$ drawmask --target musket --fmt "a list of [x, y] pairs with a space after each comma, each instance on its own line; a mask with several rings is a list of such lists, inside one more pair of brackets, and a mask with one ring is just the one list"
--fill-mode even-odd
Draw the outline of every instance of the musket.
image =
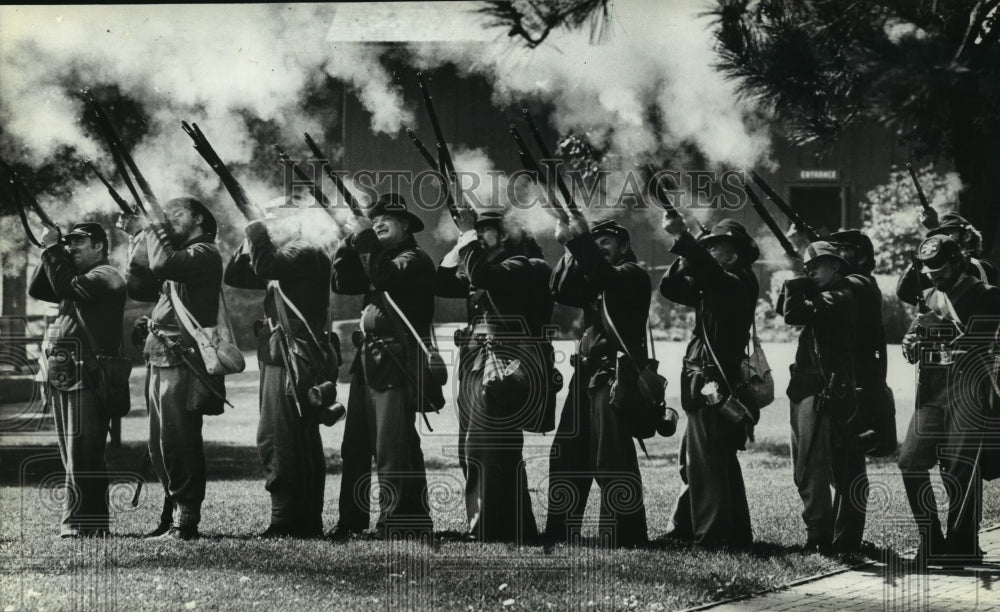
[[788, 217], [794, 226], [805, 233], [811, 241], [816, 241], [820, 239], [818, 232], [811, 226], [779, 196], [761, 176], [753, 170], [749, 170], [753, 180], [769, 199], [773, 201], [778, 208]]
[[907, 169], [916, 188], [920, 204], [925, 212], [929, 211], [933, 211], [933, 209], [930, 205], [922, 189], [922, 187], [915, 171], [911, 163], [906, 164]]
[[151, 187], [142, 174], [101, 106], [87, 89], [84, 93], [98, 120], [98, 124], [111, 149], [120, 173], [136, 199], [139, 210], [146, 212], [142, 205], [129, 176], [130, 171], [149, 206], [154, 218], [161, 222], [166, 218]]
[[435, 134], [438, 157], [437, 169], [441, 174], [445, 183], [445, 188], [448, 189], [447, 182], [451, 183], [455, 190], [457, 197], [453, 199], [449, 197], [447, 203], [451, 215], [454, 221], [458, 222], [459, 216], [457, 208], [457, 202], [464, 202], [461, 186], [458, 180], [453, 162], [428, 89], [423, 79], [422, 73], [417, 72], [417, 79], [426, 108]]
[[151, 327], [148, 331], [155, 336], [166, 348], [174, 353], [189, 369], [210, 392], [232, 408], [235, 408], [231, 402], [223, 395], [216, 391], [212, 382], [208, 379], [208, 375], [199, 368], [190, 357], [190, 354], [194, 352], [194, 348], [187, 348], [181, 345], [179, 341], [172, 340], [165, 336], [162, 332]]
[[801, 255], [796, 250], [788, 238], [784, 234], [771, 214], [766, 209], [764, 205], [750, 187], [744, 182], [743, 187], [754, 209], [777, 239], [779, 243], [788, 255], [790, 257], [794, 259], [801, 259]]
[[344, 183], [340, 176], [333, 171], [328, 162], [329, 158], [324, 155], [317, 144], [308, 133], [304, 133], [304, 137], [307, 144], [311, 150], [315, 159], [323, 161], [323, 166], [326, 170], [327, 174], [333, 181], [336, 187], [348, 205], [352, 213], [355, 217], [364, 218], [364, 214], [362, 211], [359, 203]]
[[196, 123], [189, 124], [183, 120], [181, 124], [182, 128], [194, 142], [194, 147], [219, 177], [240, 211], [249, 221], [254, 219], [258, 216], [254, 211], [248, 195], [215, 151]]
[[47, 227], [58, 230], [58, 228], [41, 208], [15, 172], [6, 162], [0, 159], [0, 168], [6, 176], [6, 181], [10, 184], [13, 203], [25, 232], [26, 236], [30, 243], [39, 248], [45, 248], [44, 244], [36, 237], [29, 224], [27, 215], [26, 208], [33, 208], [40, 221]]
[[133, 215], [137, 214], [136, 210], [131, 207], [127, 203], [104, 176], [88, 158], [84, 163], [105, 186], [110, 196], [122, 211], [125, 215]]
[[410, 128], [406, 128], [405, 131], [415, 146], [430, 168], [437, 173], [441, 184], [441, 188], [445, 194], [447, 207], [453, 219], [453, 220], [458, 221], [457, 210], [455, 202], [448, 185], [446, 174], [446, 170], [442, 170], [439, 163], [422, 142]]
[[284, 327], [280, 323], [274, 324], [269, 316], [267, 320], [271, 332], [277, 334], [279, 345], [279, 350], [280, 356], [286, 371], [291, 378], [292, 394], [292, 399], [299, 417], [303, 418], [303, 413], [300, 400], [298, 396], [298, 389], [299, 375], [294, 361], [290, 356], [288, 340]]
[[[519, 158], [525, 170], [527, 170], [532, 181], [535, 185], [539, 185], [542, 172], [537, 162], [528, 149], [515, 125], [512, 122], [509, 127], [509, 132], [515, 143]], [[559, 219], [564, 223], [567, 223], [569, 218], [567, 213], [555, 198], [548, 202], [553, 206]], [[547, 190], [542, 189], [547, 193], [548, 194]]]
[[429, 151], [410, 128], [406, 128], [405, 131], [418, 150], [418, 151], [432, 170], [441, 171], [437, 162]]
[[332, 203], [319, 186], [315, 184], [309, 176], [281, 149], [280, 145], [276, 144], [273, 146], [277, 152], [280, 162], [291, 167], [293, 171], [300, 180], [304, 182], [316, 201], [333, 216]]
[[[543, 157], [542, 163], [550, 162], [555, 159], [551, 152], [548, 148], [538, 128], [530, 114], [526, 108], [522, 108], [522, 114], [525, 118], [531, 133]], [[575, 201], [570, 190], [556, 167], [552, 166], [552, 170], [566, 207], [569, 212], [574, 215], [579, 215], [580, 213]]]

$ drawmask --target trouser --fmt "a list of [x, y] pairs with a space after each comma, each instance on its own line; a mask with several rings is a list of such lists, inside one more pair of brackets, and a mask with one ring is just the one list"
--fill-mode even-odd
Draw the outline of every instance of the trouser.
[[[850, 552], [860, 549], [865, 524], [868, 493], [868, 482], [864, 452], [846, 426], [832, 421], [829, 415], [816, 410], [815, 397], [811, 396], [790, 404], [791, 446], [794, 480], [803, 504], [802, 514], [809, 542], [831, 547], [835, 552]], [[831, 499], [831, 486], [834, 492]]]
[[322, 513], [326, 471], [325, 458], [317, 420], [308, 411], [304, 418], [299, 416], [296, 406], [286, 392], [286, 369], [281, 366], [260, 363], [260, 418], [257, 433], [257, 446], [265, 478], [265, 488], [271, 495], [271, 524], [298, 528], [309, 534], [320, 534], [322, 530]]
[[54, 414], [58, 445], [63, 466], [65, 470], [65, 499], [63, 507], [61, 530], [61, 535], [74, 535], [84, 530], [109, 529], [109, 514], [107, 492], [109, 482], [104, 454], [110, 418], [106, 415], [97, 398], [95, 391], [91, 389], [64, 392], [49, 386], [48, 391]]
[[524, 433], [504, 416], [516, 413], [519, 407], [492, 406], [483, 399], [483, 370], [462, 369], [458, 401], [459, 417], [459, 461], [466, 480], [465, 501], [470, 534], [484, 541], [529, 541], [538, 537], [537, 526], [532, 510], [523, 455]]
[[584, 387], [593, 378], [578, 367], [573, 376], [550, 453], [550, 470], [546, 532], [547, 537], [562, 541], [571, 540], [581, 525], [592, 483], [596, 480], [601, 492], [600, 516], [598, 525], [602, 540], [613, 546], [633, 546], [645, 543], [648, 536], [641, 477], [635, 447], [622, 414], [614, 410], [610, 402], [611, 377], [598, 377], [599, 382], [588, 389]]
[[339, 529], [362, 530], [369, 526], [369, 505], [372, 456], [374, 456], [379, 482], [379, 514], [376, 528], [381, 532], [388, 528], [431, 530], [425, 466], [415, 422], [417, 415], [414, 408], [414, 399], [405, 387], [376, 391], [365, 384], [363, 375], [356, 372], [352, 377], [342, 448], [343, 474], [339, 499]]
[[173, 503], [172, 526], [180, 528], [196, 528], [200, 521], [200, 508], [205, 495], [206, 483], [206, 471], [202, 432], [202, 414], [189, 409], [193, 403], [193, 373], [184, 365], [163, 367], [149, 365], [147, 369], [148, 373], [147, 405], [149, 413], [149, 449], [152, 466], [164, 489], [165, 494]]
[[[908, 500], [926, 552], [932, 555], [947, 555], [959, 558], [977, 558], [979, 553], [978, 534], [981, 513], [982, 479], [980, 464], [983, 446], [983, 435], [965, 418], [956, 418], [956, 408], [965, 404], [949, 394], [946, 386], [925, 393], [918, 389], [917, 408], [911, 420], [900, 452], [899, 463]], [[943, 535], [931, 484], [929, 470], [940, 463], [942, 477], [949, 500], [947, 539]]]
[[684, 485], [675, 505], [672, 520], [676, 536], [691, 540], [696, 546], [744, 549], [752, 546], [753, 538], [748, 504], [737, 451], [743, 440], [742, 426], [735, 426], [724, 419], [717, 407], [707, 406], [701, 398], [700, 391], [704, 382], [704, 374], [683, 368], [681, 379], [681, 401], [687, 417], [687, 423], [682, 441], [679, 459], [681, 479]]

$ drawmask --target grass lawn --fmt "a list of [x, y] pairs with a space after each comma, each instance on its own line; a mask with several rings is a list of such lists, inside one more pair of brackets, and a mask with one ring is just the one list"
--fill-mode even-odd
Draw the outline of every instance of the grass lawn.
[[[324, 608], [343, 609], [543, 609], [598, 605], [611, 608], [674, 609], [753, 592], [843, 566], [843, 562], [799, 551], [805, 537], [788, 454], [787, 400], [782, 398], [791, 346], [768, 346], [768, 355], [776, 369], [779, 400], [765, 411], [755, 446], [741, 455], [757, 545], [752, 553], [691, 552], [662, 539], [681, 482], [677, 473], [678, 437], [648, 441], [650, 458], [640, 458], [652, 544], [641, 550], [604, 550], [589, 540], [581, 546], [529, 547], [466, 543], [457, 536], [464, 530], [460, 469], [454, 456], [457, 426], [451, 408], [430, 417], [434, 432], [422, 431], [429, 481], [436, 491], [433, 513], [438, 538], [433, 545], [365, 540], [337, 543], [318, 540], [261, 541], [252, 536], [266, 528], [270, 510], [254, 445], [256, 421], [256, 373], [248, 372], [229, 380], [229, 393], [238, 409], [205, 421], [209, 481], [201, 528], [205, 538], [196, 542], [149, 542], [136, 537], [156, 524], [163, 495], [157, 483], [146, 483], [138, 509], [127, 505], [133, 489], [126, 475], [138, 467], [144, 448], [146, 416], [141, 407], [123, 421], [125, 447], [109, 450], [109, 464], [120, 480], [112, 489], [115, 537], [107, 540], [59, 540], [58, 455], [50, 432], [4, 438], [0, 467], [0, 604], [5, 610], [81, 608], [164, 609]], [[917, 543], [895, 461], [868, 461], [872, 488], [866, 538], [880, 547], [903, 552]], [[525, 452], [536, 518], [544, 525], [549, 436], [529, 436]], [[343, 425], [323, 431], [328, 458], [325, 522], [328, 530], [336, 523], [340, 472], [339, 446]], [[913, 408], [906, 367], [894, 362], [891, 374], [903, 426]], [[1000, 488], [988, 482], [984, 497], [984, 525], [1000, 520]], [[681, 345], [668, 344], [659, 350], [662, 363], [676, 364]], [[675, 393], [677, 373], [665, 370]], [[596, 493], [588, 507], [596, 522]]]

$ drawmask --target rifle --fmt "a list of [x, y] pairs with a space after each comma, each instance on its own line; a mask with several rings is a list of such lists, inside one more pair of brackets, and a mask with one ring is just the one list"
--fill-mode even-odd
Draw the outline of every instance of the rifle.
[[336, 218], [332, 209], [333, 204], [323, 192], [320, 186], [316, 184], [312, 180], [302, 169], [298, 167], [297, 163], [293, 160], [281, 149], [280, 145], [276, 144], [273, 146], [277, 152], [280, 162], [285, 165], [290, 166], [298, 178], [304, 182], [316, 201], [336, 220]]
[[136, 210], [131, 207], [127, 203], [104, 176], [90, 160], [88, 159], [84, 160], [85, 164], [105, 186], [109, 194], [125, 215], [133, 215], [137, 214]]
[[773, 201], [778, 208], [787, 216], [795, 227], [806, 233], [810, 241], [816, 241], [820, 239], [818, 232], [810, 225], [780, 197], [760, 175], [753, 170], [749, 170], [753, 180], [769, 199]]
[[354, 217], [365, 218], [359, 203], [344, 183], [340, 176], [335, 173], [329, 165], [328, 158], [321, 151], [317, 144], [308, 133], [304, 133], [304, 137], [307, 144], [311, 150], [315, 159], [324, 161], [323, 166], [326, 170], [329, 177], [333, 180], [336, 187], [348, 205]]
[[[96, 116], [99, 130], [109, 146], [119, 172], [136, 201], [136, 209], [146, 216], [162, 223], [165, 219], [163, 211], [149, 184], [141, 173], [100, 104], [92, 96], [89, 89], [84, 89], [84, 94]], [[149, 205], [149, 212], [145, 209], [129, 175], [130, 171]]]
[[185, 347], [178, 341], [172, 340], [159, 330], [152, 327], [149, 328], [149, 333], [153, 334], [169, 351], [173, 352], [204, 385], [210, 392], [232, 408], [235, 408], [232, 403], [216, 390], [208, 376], [192, 359], [196, 349], [189, 347]]
[[[531, 180], [535, 185], [539, 185], [540, 181], [541, 170], [537, 162], [531, 154], [521, 136], [515, 125], [512, 122], [509, 127], [509, 133], [514, 141], [523, 167], [529, 172]], [[556, 201], [550, 201], [549, 204], [553, 205], [556, 214], [560, 221], [567, 224], [569, 218], [564, 208]]]
[[[430, 95], [423, 78], [422, 73], [418, 72], [417, 79], [426, 108], [435, 134], [438, 157], [437, 169], [443, 177], [444, 187], [448, 189], [448, 181], [454, 186], [457, 198], [453, 199], [449, 196], [446, 202], [453, 220], [457, 223], [459, 219], [457, 201], [464, 201], [460, 184], [457, 178], [452, 158], [445, 139]], [[416, 145], [419, 141], [414, 136], [410, 136]], [[423, 146], [418, 146], [419, 150]]]
[[923, 190], [915, 171], [911, 163], [907, 163], [906, 166], [908, 171], [915, 186], [918, 195], [919, 201], [925, 213], [935, 212], [933, 208], [929, 204]]
[[13, 169], [4, 160], [0, 159], [0, 168], [6, 176], [6, 180], [11, 186], [11, 191], [14, 205], [18, 212], [19, 217], [28, 239], [32, 244], [39, 248], [46, 248], [32, 231], [28, 222], [26, 208], [31, 208], [45, 227], [59, 231], [58, 227], [44, 211]]
[[[542, 164], [555, 159], [545, 143], [537, 126], [526, 108], [522, 108], [522, 113], [525, 118], [531, 133], [543, 157]], [[561, 175], [554, 166], [552, 169], [560, 192], [562, 196], [567, 210], [575, 216], [580, 216], [580, 212], [570, 190]], [[549, 177], [546, 173], [546, 181]]]
[[194, 142], [194, 147], [219, 177], [240, 211], [248, 220], [254, 220], [258, 216], [255, 212], [248, 196], [244, 190], [215, 151], [196, 123], [189, 124], [183, 120], [181, 124], [182, 128]]
[[410, 128], [406, 128], [406, 132], [418, 151], [432, 170], [438, 173], [441, 183], [441, 187], [445, 194], [447, 207], [453, 219], [457, 221], [457, 207], [449, 188], [445, 171], [440, 168], [439, 163]]
[[754, 209], [775, 236], [787, 255], [793, 259], [801, 259], [801, 255], [796, 250], [789, 240], [784, 234], [771, 214], [766, 209], [761, 201], [748, 185], [744, 182], [743, 187]]

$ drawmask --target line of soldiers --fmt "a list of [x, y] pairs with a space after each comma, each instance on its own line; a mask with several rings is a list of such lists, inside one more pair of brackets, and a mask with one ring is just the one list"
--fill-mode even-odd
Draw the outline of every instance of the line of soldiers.
[[[612, 219], [590, 225], [579, 215], [559, 220], [555, 234], [566, 250], [553, 271], [530, 235], [499, 212], [458, 212], [461, 235], [437, 267], [414, 239], [425, 226], [397, 193], [379, 197], [332, 256], [296, 235], [277, 241], [271, 229], [285, 206], [245, 227], [245, 240], [225, 267], [215, 242], [216, 222], [207, 207], [190, 196], [171, 200], [164, 207], [167, 225], [125, 229], [133, 235], [125, 279], [107, 261], [108, 236], [98, 224], [78, 223], [64, 238], [51, 231], [30, 295], [60, 304], [60, 334], [83, 344], [85, 354], [118, 354], [125, 294], [156, 305], [137, 328], [136, 339], [144, 344], [150, 459], [164, 491], [164, 508], [153, 537], [196, 539], [206, 485], [201, 417], [220, 413], [226, 392], [220, 376], [208, 376], [179, 355], [197, 355], [186, 318], [207, 329], [218, 323], [222, 285], [265, 290], [263, 319], [256, 327], [261, 377], [257, 443], [273, 508], [266, 536], [321, 536], [325, 464], [318, 426], [338, 420], [326, 404], [303, 399], [336, 377], [340, 349], [329, 336], [329, 293], [363, 296], [342, 446], [343, 470], [335, 538], [349, 538], [369, 528], [373, 459], [379, 487], [376, 535], [430, 537], [433, 527], [417, 415], [443, 407], [442, 379], [432, 329], [435, 296], [467, 300], [468, 325], [456, 334], [460, 463], [470, 538], [531, 543], [540, 536], [531, 505], [523, 455], [524, 431], [551, 431], [559, 385], [549, 331], [554, 302], [583, 310], [583, 329], [572, 363], [573, 374], [550, 452], [545, 538], [564, 542], [578, 537], [592, 483], [600, 488], [599, 531], [614, 546], [636, 546], [648, 541], [646, 514], [625, 371], [643, 366], [649, 349], [646, 332], [653, 283], [636, 261], [627, 229]], [[802, 246], [804, 255], [780, 294], [777, 310], [790, 325], [802, 326], [789, 388], [794, 479], [803, 503], [808, 549], [850, 553], [861, 549], [868, 493], [865, 452], [896, 447], [891, 395], [886, 384], [886, 344], [871, 241], [856, 229]], [[904, 344], [908, 358], [921, 363], [917, 407], [898, 461], [922, 539], [921, 562], [982, 558], [977, 542], [981, 479], [998, 475], [986, 434], [988, 413], [997, 398], [992, 342], [996, 341], [1000, 303], [993, 266], [968, 254], [970, 224], [953, 214], [931, 231], [900, 283], [900, 297], [922, 305]], [[677, 214], [666, 214], [663, 223], [669, 250], [678, 256], [658, 285], [663, 298], [696, 310], [696, 323], [683, 360], [680, 393], [687, 420], [679, 458], [682, 486], [667, 535], [699, 547], [748, 549], [754, 541], [738, 451], [745, 450], [761, 413], [744, 373], [760, 290], [752, 268], [760, 250], [742, 224], [727, 218], [696, 238]], [[68, 501], [62, 535], [106, 534], [108, 519], [102, 448], [107, 424], [86, 376], [70, 389], [51, 386], [68, 486], [81, 499]], [[942, 465], [950, 502], [947, 539], [928, 500], [929, 470], [936, 462]], [[89, 342], [77, 321], [86, 321], [98, 343]]]

